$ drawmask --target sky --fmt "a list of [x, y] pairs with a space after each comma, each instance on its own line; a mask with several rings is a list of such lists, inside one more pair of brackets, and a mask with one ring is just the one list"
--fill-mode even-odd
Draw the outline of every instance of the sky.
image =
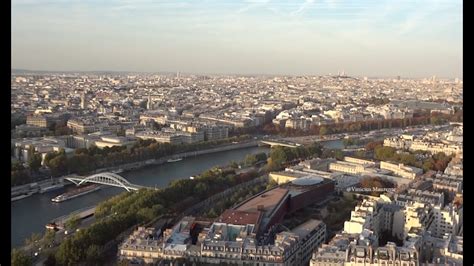
[[353, 76], [386, 77], [390, 76], [415, 77], [462, 77], [462, 0], [360, 0], [305, 0], [301, 1], [251, 0], [236, 1], [226, 0], [202, 0], [198, 1], [170, 0], [12, 0], [12, 69], [70, 71], [119, 71], [203, 73], [244, 74], [311, 75], [322, 75], [342, 71]]

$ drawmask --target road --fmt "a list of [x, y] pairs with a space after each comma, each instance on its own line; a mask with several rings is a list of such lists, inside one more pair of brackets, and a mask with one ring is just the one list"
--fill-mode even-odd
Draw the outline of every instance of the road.
[[[23, 248], [24, 251], [32, 256], [33, 264], [36, 265], [42, 265], [47, 258], [47, 254], [48, 254], [56, 250], [62, 241], [73, 236], [78, 230], [82, 230], [90, 226], [95, 221], [95, 217], [91, 216], [81, 221], [76, 231], [68, 232], [68, 234], [65, 234], [65, 230], [63, 229], [56, 231], [54, 240], [54, 244], [50, 247], [45, 249], [36, 247], [32, 245], [27, 246]], [[39, 252], [38, 256], [33, 255], [35, 252]], [[41, 243], [39, 241], [38, 245]]]

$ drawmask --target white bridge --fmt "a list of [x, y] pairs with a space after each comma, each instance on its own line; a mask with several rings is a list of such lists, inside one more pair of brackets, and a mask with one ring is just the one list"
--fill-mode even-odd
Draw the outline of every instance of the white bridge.
[[301, 146], [301, 144], [293, 143], [285, 141], [279, 140], [262, 140], [261, 143], [264, 144], [272, 146], [270, 147], [277, 146], [281, 146], [286, 147], [295, 148], [299, 146]]
[[124, 188], [128, 191], [133, 190], [137, 190], [142, 188], [146, 188], [146, 187], [130, 183], [130, 182], [121, 176], [117, 174], [108, 172], [96, 174], [87, 177], [74, 175], [73, 176], [63, 177], [66, 179], [77, 185], [80, 185], [86, 183], [92, 183], [112, 186]]

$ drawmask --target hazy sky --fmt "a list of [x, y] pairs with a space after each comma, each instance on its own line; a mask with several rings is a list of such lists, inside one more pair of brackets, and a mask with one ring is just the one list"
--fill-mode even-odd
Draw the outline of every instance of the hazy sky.
[[259, 0], [235, 1], [226, 0], [204, 1], [158, 0], [154, 1], [134, 0], [12, 0], [12, 68], [39, 70], [114, 70], [154, 72], [159, 71], [175, 71], [201, 73], [321, 74], [336, 73], [340, 70], [352, 75], [422, 77], [436, 75], [440, 77], [462, 77], [462, 0], [419, 1], [415, 0], [373, 0], [355, 1], [324, 0], [288, 1]]

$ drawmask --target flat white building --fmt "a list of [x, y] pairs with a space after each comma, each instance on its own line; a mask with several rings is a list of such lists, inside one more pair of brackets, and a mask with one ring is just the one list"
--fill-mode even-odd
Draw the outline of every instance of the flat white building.
[[405, 178], [414, 179], [418, 176], [419, 176], [423, 173], [422, 169], [410, 166], [408, 166], [401, 164], [395, 164], [382, 161], [381, 163], [380, 161], [380, 168], [384, 170], [388, 170], [393, 172], [394, 174]]

